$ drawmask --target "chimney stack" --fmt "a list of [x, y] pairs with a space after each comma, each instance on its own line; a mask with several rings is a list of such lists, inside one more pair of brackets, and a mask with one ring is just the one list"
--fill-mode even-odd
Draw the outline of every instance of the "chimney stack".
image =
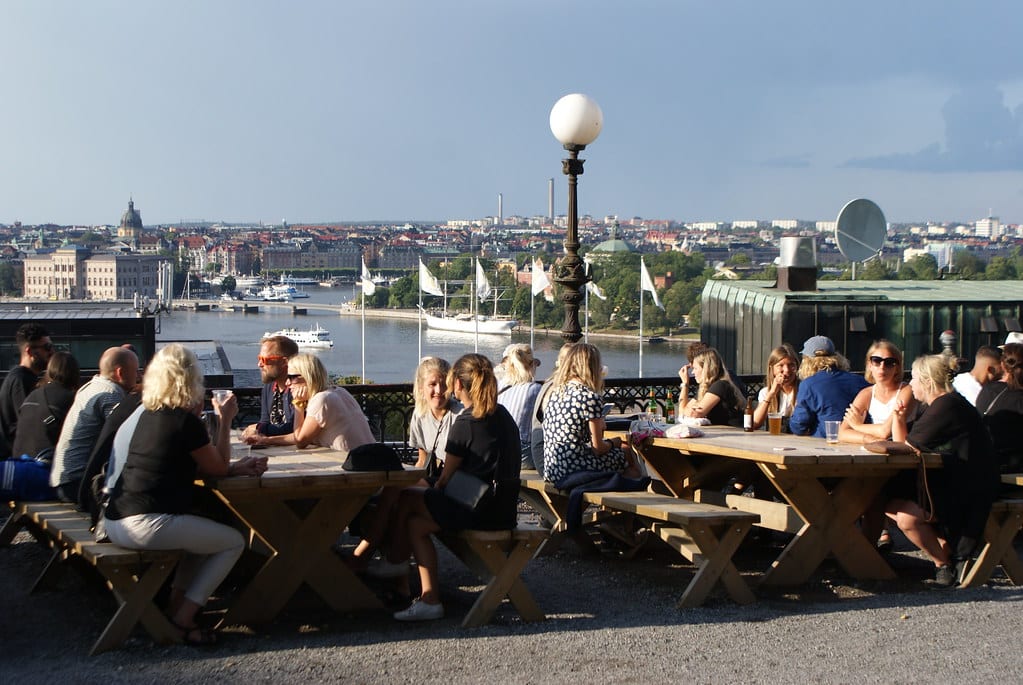
[[780, 257], [776, 287], [780, 290], [793, 292], [806, 291], [817, 291], [816, 243], [812, 237], [782, 237], [780, 243]]

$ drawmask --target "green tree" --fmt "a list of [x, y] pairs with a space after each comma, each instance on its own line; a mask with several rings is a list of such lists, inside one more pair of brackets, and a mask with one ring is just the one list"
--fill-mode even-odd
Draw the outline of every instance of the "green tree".
[[899, 280], [936, 280], [938, 276], [938, 269], [937, 262], [933, 255], [927, 254], [923, 254], [915, 257], [904, 263], [898, 274]]
[[1014, 264], [1009, 260], [1004, 257], [998, 256], [994, 256], [990, 261], [984, 271], [984, 276], [986, 280], [1005, 280], [1016, 279], [1017, 275]]
[[883, 260], [879, 259], [872, 259], [857, 269], [857, 280], [889, 280], [893, 278], [894, 274]]
[[227, 275], [222, 278], [221, 283], [221, 287], [223, 291], [228, 292], [235, 291], [237, 283], [235, 277], [230, 275]]
[[983, 261], [974, 254], [968, 250], [963, 249], [954, 251], [952, 262], [954, 269], [959, 272], [961, 278], [968, 279], [976, 279], [978, 276], [983, 277], [986, 266]]

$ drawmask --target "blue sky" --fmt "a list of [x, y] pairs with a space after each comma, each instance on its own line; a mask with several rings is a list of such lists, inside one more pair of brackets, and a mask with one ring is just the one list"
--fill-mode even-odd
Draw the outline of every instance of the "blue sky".
[[604, 112], [604, 132], [582, 155], [588, 162], [579, 186], [580, 212], [696, 221], [760, 218], [832, 219], [852, 197], [869, 197], [881, 206], [889, 221], [972, 220], [993, 212], [1005, 222], [1023, 222], [1023, 2], [898, 2], [619, 0], [376, 0], [369, 2], [176, 1], [170, 2], [4, 0], [0, 13], [0, 222], [116, 223], [131, 194], [146, 224], [199, 219], [234, 221], [439, 220], [497, 214], [497, 193], [503, 193], [505, 215], [547, 212], [547, 178], [555, 178], [555, 211], [565, 213], [563, 152], [548, 128], [549, 109], [564, 93], [583, 92], [597, 100]]

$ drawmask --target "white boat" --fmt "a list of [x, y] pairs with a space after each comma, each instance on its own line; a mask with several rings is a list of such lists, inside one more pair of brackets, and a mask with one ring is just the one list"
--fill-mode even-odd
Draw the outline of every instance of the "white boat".
[[282, 274], [279, 279], [278, 283], [282, 285], [317, 285], [319, 280], [309, 277], [295, 277], [289, 274]]
[[262, 287], [264, 284], [264, 280], [259, 276], [236, 276], [236, 288], [240, 290], [250, 288]]
[[267, 286], [256, 292], [254, 298], [264, 301], [271, 302], [288, 302], [289, 300], [287, 295], [279, 291], [273, 286]]
[[507, 319], [496, 319], [484, 316], [478, 316], [478, 327], [471, 315], [463, 315], [455, 317], [449, 316], [439, 317], [423, 312], [429, 329], [470, 333], [493, 334], [510, 335], [514, 327], [519, 323], [515, 320]]
[[293, 285], [280, 284], [271, 285], [270, 287], [272, 291], [289, 299], [297, 299], [308, 298], [309, 294], [301, 290], [296, 289]]
[[326, 349], [331, 349], [334, 344], [331, 338], [331, 333], [318, 323], [314, 326], [307, 330], [300, 330], [293, 328], [287, 328], [274, 332], [266, 332], [263, 337], [264, 339], [272, 336], [285, 336], [293, 340], [301, 348]]

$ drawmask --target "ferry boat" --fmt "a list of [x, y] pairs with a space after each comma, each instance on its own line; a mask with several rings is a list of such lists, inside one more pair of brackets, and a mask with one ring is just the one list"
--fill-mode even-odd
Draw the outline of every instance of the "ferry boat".
[[240, 290], [251, 288], [256, 288], [261, 287], [265, 284], [263, 278], [259, 276], [252, 276], [254, 275], [246, 276], [238, 275], [236, 278], [236, 288]]
[[253, 298], [268, 302], [288, 302], [289, 298], [288, 295], [278, 290], [273, 286], [267, 286], [254, 293]]
[[317, 322], [314, 327], [307, 330], [301, 330], [293, 328], [287, 328], [272, 332], [265, 332], [263, 339], [273, 336], [285, 336], [293, 340], [300, 348], [321, 349], [331, 349], [334, 344], [331, 338], [331, 333]]
[[424, 312], [423, 314], [430, 329], [468, 333], [494, 334], [501, 335], [510, 335], [514, 327], [519, 323], [515, 320], [507, 319], [496, 319], [480, 315], [477, 322], [473, 320], [472, 316], [465, 314], [457, 316], [437, 316]]
[[276, 284], [270, 287], [273, 292], [283, 296], [287, 299], [297, 299], [308, 298], [309, 294], [301, 290], [297, 289], [292, 285], [280, 284]]
[[283, 274], [279, 277], [278, 284], [283, 285], [295, 286], [296, 285], [318, 285], [318, 280], [311, 277], [296, 277], [289, 274]]

